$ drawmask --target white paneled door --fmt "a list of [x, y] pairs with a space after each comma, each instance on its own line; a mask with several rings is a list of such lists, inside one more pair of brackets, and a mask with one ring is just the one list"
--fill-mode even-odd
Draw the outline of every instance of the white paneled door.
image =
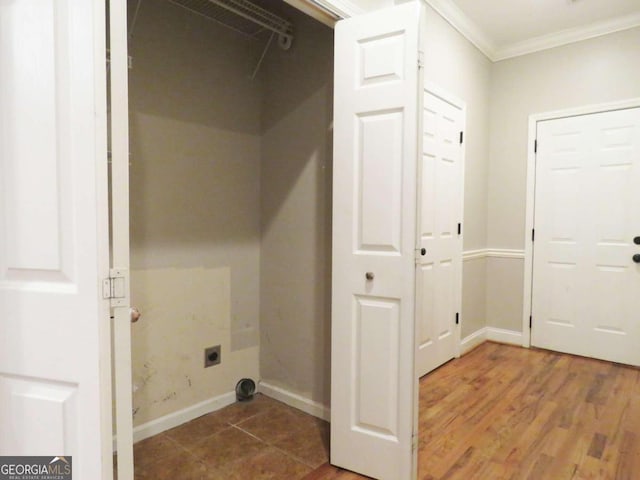
[[414, 367], [415, 348], [414, 337], [416, 179], [420, 80], [418, 62], [420, 4], [416, 2], [340, 21], [335, 32], [335, 72], [332, 325], [331, 460], [333, 464], [379, 479], [394, 480], [415, 478], [415, 452], [413, 441], [417, 378]]
[[418, 375], [422, 376], [458, 355], [459, 343], [459, 320], [461, 307], [462, 257], [462, 232], [461, 227], [463, 204], [463, 139], [464, 111], [462, 107], [444, 99], [444, 94], [431, 92], [427, 86], [424, 92], [422, 127], [422, 153], [420, 167], [420, 175], [418, 229], [418, 248], [416, 266], [416, 320], [418, 347], [416, 355], [416, 367]]
[[102, 300], [100, 280], [108, 275], [107, 168], [105, 34], [105, 2], [97, 0], [1, 0], [0, 5], [0, 455], [72, 456], [74, 479], [111, 478], [111, 409], [109, 366], [109, 319], [108, 300]]
[[640, 365], [640, 108], [634, 108], [539, 122], [537, 126], [538, 151], [536, 160], [535, 227], [532, 306], [532, 345], [544, 348], [634, 365]]

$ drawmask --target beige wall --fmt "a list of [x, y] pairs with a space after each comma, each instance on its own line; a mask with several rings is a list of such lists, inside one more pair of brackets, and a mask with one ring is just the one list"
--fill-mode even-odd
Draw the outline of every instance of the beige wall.
[[[249, 79], [263, 46], [160, 0], [149, 0], [143, 4], [131, 44], [134, 67], [130, 72], [131, 118], [131, 236], [133, 304], [142, 309], [143, 319], [133, 326], [134, 423], [138, 425], [231, 390], [240, 377], [260, 378], [319, 402], [329, 404], [330, 345], [331, 133], [332, 103], [333, 31], [285, 5], [274, 4], [273, 10], [294, 21], [296, 38], [289, 52], [271, 47], [255, 82]], [[222, 344], [222, 365], [204, 370], [202, 365], [204, 346]], [[258, 318], [262, 335], [258, 339]]]
[[297, 34], [291, 51], [272, 50], [265, 62], [265, 86], [262, 116], [262, 240], [260, 282], [261, 323], [260, 328], [260, 366], [262, 380], [328, 406], [330, 399], [330, 308], [332, 136], [333, 30], [291, 9], [286, 9], [285, 15], [293, 20]]
[[[139, 425], [232, 391], [240, 378], [258, 378], [259, 372], [258, 361], [258, 346], [232, 351], [229, 326], [231, 315], [230, 275], [232, 270], [228, 267], [210, 268], [180, 268], [134, 270], [131, 275], [133, 291], [137, 306], [144, 312], [144, 317], [133, 326], [132, 344], [134, 425]], [[203, 348], [215, 345], [221, 345], [222, 364], [204, 369]]]
[[[258, 377], [259, 267], [260, 235], [260, 164], [262, 81], [249, 78], [263, 46], [162, 0], [143, 1], [130, 46], [134, 67], [130, 70], [131, 186], [131, 239], [132, 303], [140, 308], [144, 317], [132, 327], [135, 425], [233, 390], [236, 381], [244, 376]], [[222, 365], [204, 370], [203, 364], [204, 347], [222, 344]]]
[[132, 268], [152, 268], [172, 266], [229, 266], [231, 270], [231, 325], [233, 349], [258, 345], [259, 232], [260, 137], [261, 81], [249, 78], [262, 49], [262, 43], [252, 41], [214, 23], [161, 0], [143, 2], [131, 43], [134, 66], [130, 73], [132, 159], [131, 176], [131, 214]]
[[[491, 62], [467, 40], [453, 28], [428, 5], [426, 9], [425, 65], [426, 79], [452, 94], [466, 103], [466, 145], [464, 201], [464, 250], [477, 250], [486, 248], [487, 224], [487, 178], [489, 155], [489, 101]], [[463, 262], [463, 293], [462, 334], [463, 338], [485, 326], [485, 258]]]
[[[491, 89], [490, 129], [491, 133], [489, 183], [488, 243], [490, 247], [522, 250], [524, 245], [527, 141], [528, 117], [532, 114], [612, 101], [640, 96], [640, 27], [577, 43], [495, 63], [492, 68]], [[489, 325], [521, 331], [522, 313], [523, 261], [518, 259], [489, 259], [487, 282], [490, 288], [487, 304]]]

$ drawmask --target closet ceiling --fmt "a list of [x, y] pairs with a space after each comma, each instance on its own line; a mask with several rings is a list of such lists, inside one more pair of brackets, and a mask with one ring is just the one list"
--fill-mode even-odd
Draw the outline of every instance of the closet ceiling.
[[426, 0], [492, 59], [497, 60], [557, 46], [640, 25], [640, 0], [635, 0]]

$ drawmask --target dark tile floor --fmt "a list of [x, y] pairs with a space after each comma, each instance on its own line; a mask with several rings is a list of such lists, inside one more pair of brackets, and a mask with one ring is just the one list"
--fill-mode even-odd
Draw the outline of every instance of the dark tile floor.
[[295, 480], [302, 479], [328, 461], [329, 429], [328, 423], [259, 394], [251, 402], [237, 403], [134, 444], [135, 480], [175, 480]]

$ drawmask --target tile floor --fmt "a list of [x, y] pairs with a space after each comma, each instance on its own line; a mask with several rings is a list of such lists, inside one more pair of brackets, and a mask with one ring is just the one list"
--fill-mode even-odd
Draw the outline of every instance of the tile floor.
[[237, 403], [142, 441], [134, 444], [135, 479], [174, 480], [263, 480], [301, 480], [328, 461], [329, 425], [325, 422], [259, 394], [251, 402]]

